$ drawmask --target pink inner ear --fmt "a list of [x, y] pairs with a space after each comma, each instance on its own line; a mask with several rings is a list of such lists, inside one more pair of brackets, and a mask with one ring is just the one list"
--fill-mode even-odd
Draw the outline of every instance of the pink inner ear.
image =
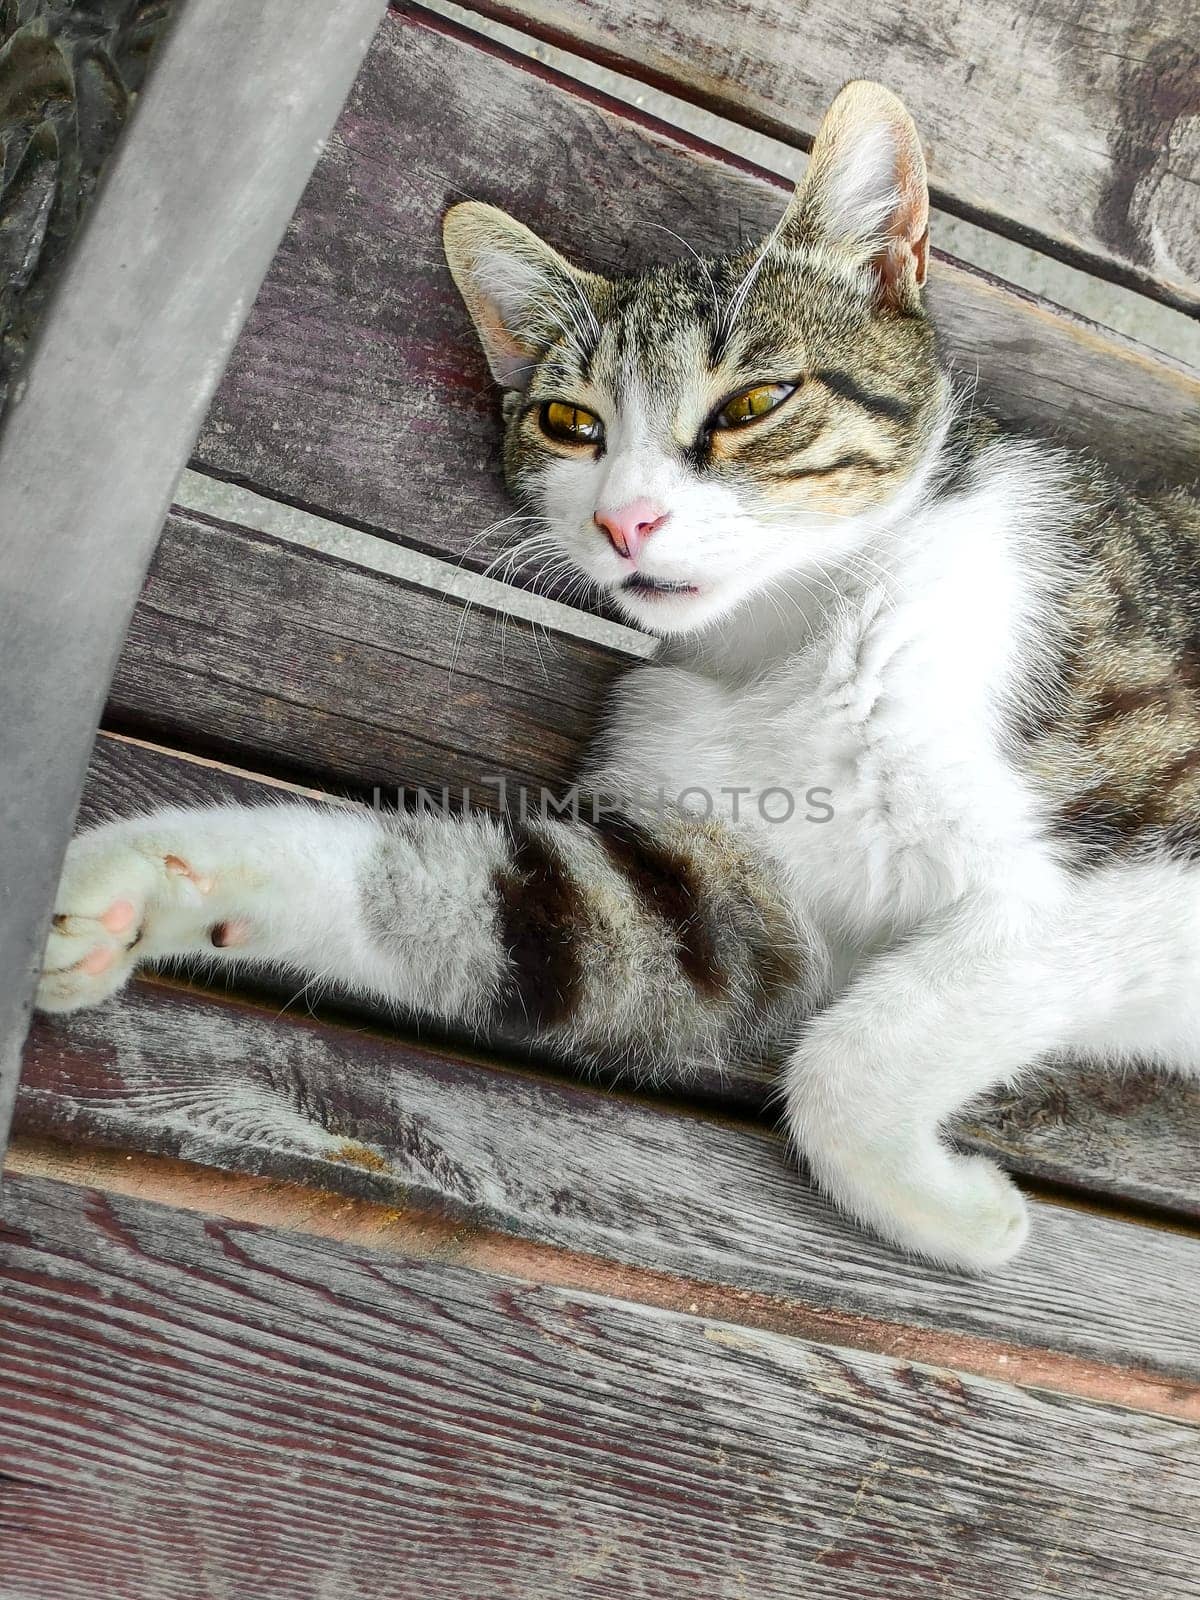
[[896, 129], [896, 182], [898, 197], [888, 224], [889, 243], [875, 261], [883, 300], [897, 306], [902, 306], [913, 288], [920, 289], [926, 281], [928, 261], [929, 209], [923, 159], [919, 147], [914, 151], [905, 135], [905, 129]]
[[891, 233], [906, 240], [914, 256], [928, 232], [929, 216], [928, 194], [922, 153], [907, 129], [897, 126], [894, 130], [896, 154], [895, 178], [898, 194], [890, 228]]
[[926, 271], [928, 230], [914, 245], [904, 236], [894, 238], [883, 252], [874, 258], [873, 265], [880, 284], [879, 298], [886, 303], [902, 309], [914, 286], [919, 289], [925, 283]]
[[479, 333], [494, 376], [504, 387], [523, 388], [531, 365], [529, 352], [522, 349], [503, 322], [499, 309], [489, 302], [482, 302], [479, 308], [478, 317]]

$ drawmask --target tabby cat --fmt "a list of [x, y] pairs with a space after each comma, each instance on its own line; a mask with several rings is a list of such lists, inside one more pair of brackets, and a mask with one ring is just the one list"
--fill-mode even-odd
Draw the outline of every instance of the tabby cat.
[[[493, 1036], [515, 1027], [573, 1060], [679, 1072], [699, 1059], [776, 1056], [789, 1131], [817, 1183], [852, 1215], [902, 1248], [966, 1270], [994, 1268], [1017, 1252], [1028, 1230], [1024, 1200], [993, 1163], [954, 1151], [940, 1130], [968, 1101], [1052, 1053], [1153, 1060], [1189, 1072], [1200, 1062], [1200, 507], [1180, 495], [1137, 497], [1091, 460], [1013, 435], [955, 394], [924, 308], [929, 206], [921, 145], [902, 103], [880, 86], [856, 81], [840, 92], [822, 125], [806, 177], [767, 241], [717, 260], [691, 258], [622, 280], [578, 270], [514, 219], [482, 203], [456, 204], [445, 218], [445, 253], [504, 395], [506, 473], [514, 496], [550, 527], [558, 547], [634, 623], [663, 637], [660, 655], [622, 680], [586, 780], [606, 802], [576, 817], [379, 816], [365, 808], [278, 804], [167, 811], [94, 829], [70, 846], [39, 993], [42, 1009], [67, 1012], [113, 995], [140, 963], [181, 956], [270, 964]], [[829, 791], [824, 811], [777, 798]], [[703, 804], [646, 804], [689, 789]]]

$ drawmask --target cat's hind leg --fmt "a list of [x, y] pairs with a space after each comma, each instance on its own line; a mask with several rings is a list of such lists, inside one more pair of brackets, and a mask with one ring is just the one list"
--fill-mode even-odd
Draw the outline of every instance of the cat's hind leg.
[[1189, 1077], [1200, 1076], [1200, 864], [1166, 857], [1115, 870], [1107, 881], [1102, 878], [1092, 899], [1094, 929], [1111, 928], [1108, 938], [1113, 966], [1121, 969], [1108, 1002], [1090, 1009], [1072, 1035], [1071, 1052], [1093, 1061], [1110, 1061], [1120, 1068], [1142, 1064]]

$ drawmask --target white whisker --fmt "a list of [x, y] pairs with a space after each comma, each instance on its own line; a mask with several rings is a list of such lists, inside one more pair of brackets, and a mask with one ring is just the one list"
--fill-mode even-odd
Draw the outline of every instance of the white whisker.
[[667, 232], [688, 250], [702, 269], [707, 280], [719, 326], [721, 321], [722, 311], [715, 283], [708, 263], [688, 240], [664, 224], [649, 221], [648, 226]]
[[780, 234], [787, 215], [785, 211], [760, 248], [727, 306], [725, 315], [719, 326], [721, 332], [727, 336], [732, 330], [750, 291], [770, 251]]

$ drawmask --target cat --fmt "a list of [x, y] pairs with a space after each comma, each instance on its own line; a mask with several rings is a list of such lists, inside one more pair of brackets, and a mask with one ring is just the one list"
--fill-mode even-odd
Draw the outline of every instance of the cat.
[[[849, 83], [825, 115], [805, 177], [767, 240], [719, 259], [690, 258], [615, 281], [576, 268], [519, 222], [480, 202], [455, 204], [443, 219], [446, 256], [504, 398], [504, 464], [511, 491], [620, 614], [663, 639], [659, 658], [623, 677], [584, 777], [605, 804], [572, 819], [376, 815], [365, 808], [280, 804], [163, 811], [87, 831], [68, 850], [37, 1003], [48, 1012], [93, 1005], [117, 991], [140, 963], [179, 956], [268, 963], [493, 1036], [511, 1028], [578, 1061], [661, 1067], [750, 1054], [779, 1058], [785, 1125], [817, 1184], [844, 1210], [897, 1246], [953, 1268], [983, 1272], [1011, 1259], [1028, 1234], [1026, 1202], [997, 1166], [947, 1143], [943, 1125], [968, 1102], [1054, 1054], [1197, 1069], [1200, 1035], [1200, 506], [1181, 495], [1137, 496], [1090, 458], [1015, 435], [963, 399], [942, 366], [923, 298], [929, 237], [926, 170], [916, 129], [901, 102], [879, 84]], [[773, 802], [817, 784], [830, 795], [824, 814]], [[706, 804], [646, 807], [647, 794], [705, 793]]]

